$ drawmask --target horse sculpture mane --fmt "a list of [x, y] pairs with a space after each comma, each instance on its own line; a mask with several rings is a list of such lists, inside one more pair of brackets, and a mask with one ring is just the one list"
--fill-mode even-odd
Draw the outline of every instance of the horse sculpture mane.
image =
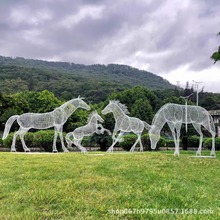
[[110, 103], [115, 104], [119, 107], [120, 107], [121, 110], [126, 114], [130, 114], [130, 112], [128, 110], [126, 105], [119, 102], [121, 101], [117, 100], [110, 100]]

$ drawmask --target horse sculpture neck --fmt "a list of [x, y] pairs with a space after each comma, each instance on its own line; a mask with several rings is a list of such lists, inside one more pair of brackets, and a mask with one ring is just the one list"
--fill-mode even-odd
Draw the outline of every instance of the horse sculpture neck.
[[159, 110], [154, 117], [152, 122], [152, 126], [153, 124], [155, 128], [157, 128], [158, 131], [157, 132], [159, 133], [163, 127], [164, 125], [167, 121], [163, 114], [163, 109], [159, 109]]
[[91, 124], [97, 124], [97, 120], [98, 121], [96, 117], [94, 116], [96, 115], [92, 116], [88, 123]]
[[54, 110], [54, 111], [58, 109], [64, 112], [65, 116], [68, 118], [76, 109], [80, 107], [79, 102], [81, 100], [77, 99], [73, 99], [65, 103], [59, 107]]
[[113, 113], [115, 119], [119, 118], [120, 117], [125, 115], [124, 111], [117, 105], [116, 104], [112, 104], [111, 109], [112, 109], [112, 113]]

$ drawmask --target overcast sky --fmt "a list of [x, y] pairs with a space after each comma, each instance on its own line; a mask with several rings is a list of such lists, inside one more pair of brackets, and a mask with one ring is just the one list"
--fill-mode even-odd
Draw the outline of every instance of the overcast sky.
[[187, 80], [192, 84], [192, 80], [204, 82], [200, 86], [204, 86], [206, 91], [220, 92], [220, 62], [214, 65], [210, 57], [220, 44], [220, 36], [216, 36], [220, 29], [220, 0], [115, 0], [79, 0], [75, 1], [65, 0], [2, 0], [0, 4], [0, 55], [7, 56], [70, 62], [84, 64], [103, 64], [116, 63], [128, 65], [152, 72], [165, 78], [175, 85], [177, 80], [184, 87]]

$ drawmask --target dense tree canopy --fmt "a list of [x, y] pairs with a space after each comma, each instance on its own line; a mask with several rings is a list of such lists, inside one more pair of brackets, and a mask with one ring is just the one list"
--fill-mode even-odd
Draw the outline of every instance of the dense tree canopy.
[[60, 100], [68, 100], [79, 95], [86, 97], [89, 101], [97, 103], [104, 100], [113, 92], [117, 92], [138, 85], [144, 86], [151, 89], [162, 89], [173, 88], [173, 86], [166, 80], [152, 73], [134, 68], [124, 65], [113, 64], [105, 65], [90, 65], [88, 66], [71, 63], [57, 62], [50, 62], [38, 60], [33, 60], [21, 58], [0, 57], [0, 93], [9, 94], [28, 90], [31, 91], [41, 91], [46, 89], [54, 93]]
[[[220, 61], [220, 46], [219, 46], [217, 51], [212, 54], [211, 59], [215, 60], [214, 61], [215, 64], [217, 61]], [[217, 34], [220, 35], [220, 32]]]

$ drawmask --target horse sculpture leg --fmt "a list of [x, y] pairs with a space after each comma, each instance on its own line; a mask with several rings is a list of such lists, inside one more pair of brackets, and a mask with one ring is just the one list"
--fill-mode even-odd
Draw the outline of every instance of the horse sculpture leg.
[[211, 151], [210, 156], [214, 156], [212, 157], [216, 156], [215, 151], [215, 133], [213, 134], [212, 132], [212, 147]]
[[174, 130], [172, 133], [174, 139], [175, 147], [174, 156], [179, 156], [179, 152], [178, 141], [176, 137], [176, 133]]
[[138, 137], [140, 145], [140, 152], [143, 152], [143, 145], [141, 139], [141, 134], [138, 134]]
[[177, 124], [176, 127], [176, 135], [177, 149], [177, 154], [175, 155], [179, 156], [180, 152], [179, 146], [180, 144], [180, 134], [181, 124]]
[[138, 137], [136, 141], [133, 145], [130, 150], [130, 152], [134, 152], [135, 147], [139, 141], [140, 145], [140, 151], [143, 152], [143, 146], [141, 140], [141, 134], [137, 134]]
[[63, 137], [62, 131], [62, 127], [60, 127], [58, 133], [61, 141], [61, 145], [63, 150], [63, 152], [69, 152], [69, 150], [65, 147]]
[[59, 152], [57, 150], [56, 143], [58, 134], [57, 127], [55, 127], [54, 130], [55, 130], [53, 144], [53, 151], [51, 152], [56, 153]]
[[202, 144], [203, 138], [203, 134], [201, 130], [201, 125], [197, 124], [193, 124], [195, 123], [192, 124], [196, 131], [200, 134], [200, 138], [199, 147], [196, 153], [196, 156], [201, 156]]
[[216, 156], [215, 151], [215, 135], [216, 135], [215, 131], [214, 130], [213, 132], [214, 128], [213, 129], [211, 128], [215, 126], [213, 125], [212, 127], [211, 124], [207, 124], [209, 123], [202, 125], [211, 133], [212, 137], [212, 146], [210, 156]]
[[11, 152], [16, 152], [15, 143], [16, 145], [16, 139], [19, 134], [19, 131], [18, 131], [14, 133], [13, 138], [12, 144], [11, 147]]
[[20, 129], [19, 134], [22, 144], [23, 148], [25, 152], [30, 152], [30, 150], [26, 145], [24, 139], [24, 135], [27, 133], [28, 129]]
[[82, 139], [80, 139], [76, 140], [78, 139], [74, 140], [73, 142], [75, 145], [76, 146], [80, 149], [82, 153], [86, 153], [87, 152], [86, 148], [81, 145], [81, 143]]
[[178, 141], [179, 137], [177, 137], [175, 130], [176, 129], [173, 123], [168, 123], [168, 125], [172, 133], [175, 145], [174, 157], [175, 156], [179, 156], [179, 145], [178, 147], [179, 143], [179, 139]]
[[61, 145], [64, 152], [69, 152], [67, 148], [65, 147], [63, 138], [62, 131], [63, 126], [55, 126], [54, 129], [55, 130], [53, 144], [53, 153], [57, 153], [58, 152], [57, 150], [56, 143], [58, 135], [59, 135], [61, 141]]
[[120, 140], [122, 137], [124, 133], [122, 132], [120, 132], [118, 136], [109, 148], [108, 148], [107, 152], [113, 152], [113, 148], [118, 141], [120, 141]]

